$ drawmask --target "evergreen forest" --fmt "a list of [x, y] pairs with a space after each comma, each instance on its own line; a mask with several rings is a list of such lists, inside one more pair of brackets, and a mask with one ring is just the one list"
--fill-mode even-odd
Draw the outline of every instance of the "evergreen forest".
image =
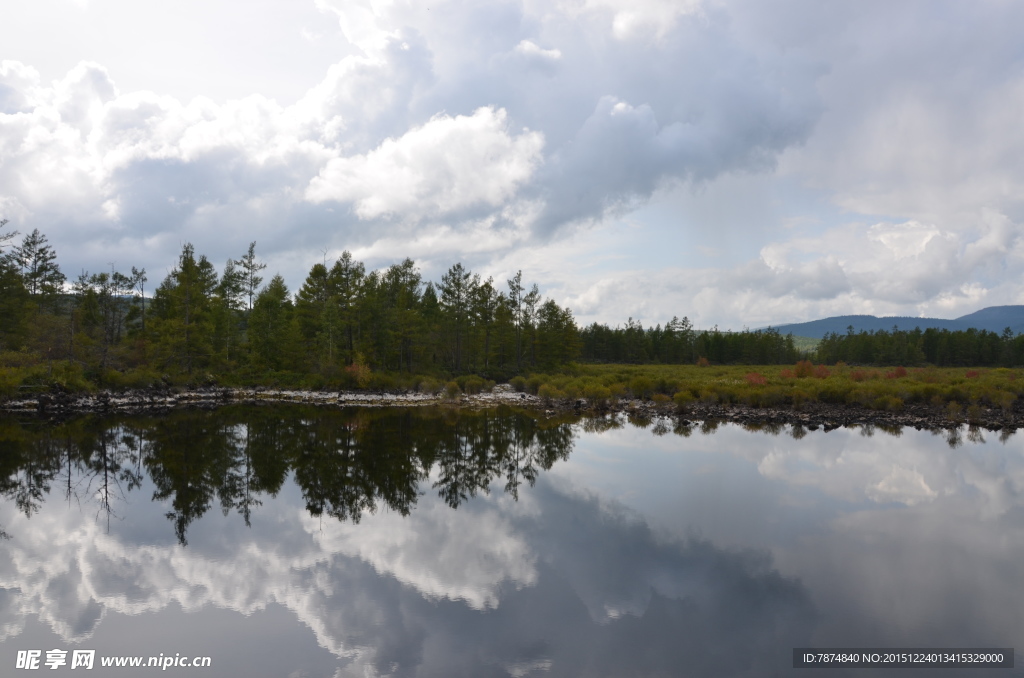
[[152, 282], [144, 269], [85, 271], [70, 281], [60, 267], [54, 247], [38, 229], [21, 237], [0, 220], [0, 394], [10, 396], [22, 389], [61, 386], [73, 390], [101, 387], [141, 387], [162, 383], [357, 388], [420, 388], [473, 374], [481, 380], [505, 381], [519, 375], [572, 369], [577, 363], [787, 365], [808, 357], [829, 365], [841, 361], [851, 364], [1014, 366], [1024, 364], [1024, 336], [1006, 332], [927, 330], [831, 334], [821, 341], [816, 354], [802, 354], [791, 337], [771, 329], [739, 332], [695, 329], [686, 317], [646, 328], [632, 319], [614, 328], [598, 323], [579, 328], [570, 309], [540, 294], [538, 285], [525, 282], [521, 271], [504, 283], [480, 276], [456, 262], [436, 281], [425, 280], [412, 259], [372, 271], [346, 251], [335, 261], [314, 262], [299, 290], [290, 290], [280, 275], [270, 276], [253, 242], [235, 259], [228, 259], [220, 271], [191, 244], [184, 244], [167, 277]]

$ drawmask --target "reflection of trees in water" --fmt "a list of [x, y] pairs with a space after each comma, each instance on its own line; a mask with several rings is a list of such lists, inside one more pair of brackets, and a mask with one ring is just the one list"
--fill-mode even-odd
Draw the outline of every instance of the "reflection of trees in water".
[[36, 420], [23, 427], [12, 421], [5, 421], [0, 428], [0, 445], [5, 450], [0, 459], [0, 494], [12, 500], [19, 510], [28, 517], [37, 512], [51, 489], [60, 488], [67, 502], [95, 502], [98, 516], [104, 514], [109, 524], [109, 517], [116, 516], [114, 505], [140, 484], [142, 477], [135, 453], [141, 448], [126, 436], [123, 427], [92, 417], [85, 417], [52, 427]]
[[509, 411], [462, 412], [449, 410], [331, 410], [285, 406], [281, 407], [229, 407], [210, 412], [179, 411], [163, 417], [84, 417], [54, 425], [32, 420], [22, 424], [10, 420], [0, 423], [0, 441], [7, 452], [0, 459], [0, 492], [29, 517], [37, 511], [52, 489], [59, 486], [68, 501], [95, 502], [99, 513], [117, 517], [116, 506], [148, 476], [154, 485], [153, 500], [170, 503], [167, 515], [181, 544], [186, 545], [188, 526], [217, 503], [225, 515], [235, 510], [248, 526], [263, 497], [277, 495], [289, 473], [301, 490], [310, 514], [358, 522], [362, 514], [383, 507], [407, 516], [417, 502], [421, 482], [433, 477], [432, 486], [453, 509], [503, 477], [505, 491], [517, 498], [522, 483], [533, 484], [539, 473], [570, 454], [574, 433], [568, 421], [542, 421], [528, 414]]

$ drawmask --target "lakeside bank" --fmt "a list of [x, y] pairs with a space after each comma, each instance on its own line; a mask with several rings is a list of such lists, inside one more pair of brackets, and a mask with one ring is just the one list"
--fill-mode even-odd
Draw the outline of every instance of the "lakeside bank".
[[954, 429], [966, 424], [990, 431], [1012, 432], [1024, 427], [1024, 407], [1015, 403], [1010, 408], [976, 406], [966, 413], [924, 403], [906, 404], [898, 411], [877, 410], [854, 404], [840, 405], [807, 401], [798, 406], [760, 407], [751, 405], [692, 402], [680, 407], [671, 403], [640, 399], [611, 399], [595, 402], [580, 398], [546, 398], [516, 390], [508, 384], [501, 384], [488, 391], [453, 397], [408, 391], [387, 392], [290, 390], [259, 387], [253, 388], [206, 387], [192, 388], [157, 388], [79, 393], [55, 391], [0, 400], [0, 413], [30, 415], [51, 418], [61, 418], [84, 414], [159, 414], [179, 409], [211, 409], [230, 404], [298, 404], [328, 407], [419, 407], [439, 406], [479, 409], [505, 405], [538, 411], [546, 416], [624, 414], [632, 418], [645, 419], [671, 417], [680, 425], [705, 422], [734, 423], [749, 427], [786, 425], [811, 431], [821, 429], [828, 431], [843, 427], [869, 426], [937, 431]]

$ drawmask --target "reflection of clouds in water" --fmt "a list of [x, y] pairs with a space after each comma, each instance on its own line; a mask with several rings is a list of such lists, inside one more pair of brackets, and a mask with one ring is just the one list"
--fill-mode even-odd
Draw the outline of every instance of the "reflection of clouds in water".
[[674, 437], [637, 436], [636, 430], [612, 430], [601, 434], [603, 446], [625, 449], [646, 449], [673, 454], [683, 450], [714, 455], [726, 453], [753, 463], [762, 477], [816, 490], [836, 499], [849, 502], [903, 503], [910, 506], [955, 495], [970, 496], [983, 517], [994, 518], [1024, 504], [1024, 436], [1014, 436], [1002, 444], [982, 439], [953, 449], [945, 443], [945, 432], [933, 433], [905, 428], [898, 437], [876, 430], [868, 437], [859, 429], [837, 429], [827, 433], [813, 432], [797, 440], [790, 436], [748, 432], [736, 425], [724, 425], [711, 436]]
[[1002, 443], [969, 444], [953, 449], [933, 433], [904, 430], [899, 437], [879, 434], [867, 438], [855, 430], [842, 429], [797, 440], [782, 436], [761, 438], [753, 444], [747, 434], [731, 426], [719, 433], [746, 442], [723, 447], [755, 464], [762, 477], [812, 490], [855, 505], [832, 515], [827, 528], [774, 551], [781, 571], [798, 573], [820, 608], [843, 611], [824, 616], [819, 636], [854, 645], [974, 644], [1013, 643], [1016, 629], [1024, 628], [1024, 599], [1019, 586], [1024, 555], [1024, 454], [1019, 436]]
[[979, 520], [976, 499], [963, 494], [909, 507], [873, 506], [837, 516], [827, 533], [814, 539], [806, 539], [778, 555], [782, 571], [798, 571], [820, 607], [844, 612], [827, 616], [819, 633], [856, 645], [902, 645], [961, 646], [1012, 645], [1024, 623], [1024, 598], [1020, 586], [1024, 556], [1024, 521]]
[[520, 535], [515, 534], [509, 521], [509, 513], [522, 513], [526, 504], [516, 504], [503, 495], [492, 500], [472, 503], [454, 512], [440, 501], [426, 501], [407, 517], [389, 511], [367, 516], [358, 524], [336, 522], [324, 523], [307, 515], [302, 518], [304, 527], [326, 552], [357, 557], [371, 564], [379, 573], [391, 575], [431, 599], [449, 598], [463, 601], [476, 610], [498, 605], [499, 586], [508, 580], [518, 585], [533, 585], [536, 580], [533, 552]]
[[[801, 586], [776, 574], [765, 556], [721, 551], [706, 541], [660, 544], [641, 520], [591, 498], [562, 493], [543, 480], [517, 504], [496, 492], [454, 511], [428, 494], [408, 519], [392, 514], [367, 515], [360, 525], [316, 521], [292, 507], [268, 504], [265, 516], [275, 531], [254, 528], [213, 558], [189, 547], [130, 545], [54, 502], [28, 521], [5, 506], [2, 513], [15, 536], [0, 563], [2, 625], [15, 635], [30, 616], [37, 616], [69, 643], [88, 639], [107, 609], [133, 615], [155, 612], [175, 604], [194, 614], [209, 605], [249, 614], [276, 602], [285, 606], [313, 631], [320, 645], [349, 662], [338, 675], [608, 675], [673, 673], [685, 661], [695, 675], [741, 675], [774, 660], [779, 639], [803, 639], [808, 626], [809, 607]], [[286, 548], [276, 544], [275, 533], [284, 529], [293, 533]]]
[[[631, 494], [624, 500], [640, 508], [671, 535], [696, 530], [718, 544], [757, 544], [773, 553], [776, 570], [800, 581], [821, 613], [813, 636], [818, 646], [1012, 645], [1024, 622], [1024, 592], [1019, 585], [1024, 571], [1024, 439], [1018, 436], [950, 449], [944, 436], [905, 429], [898, 438], [877, 430], [871, 438], [854, 429], [809, 433], [802, 439], [753, 433], [727, 424], [711, 436], [659, 437], [627, 430], [582, 437], [569, 464], [551, 474], [615, 495]], [[630, 467], [609, 463], [629, 456]]]
[[812, 487], [845, 501], [899, 502], [910, 506], [955, 495], [970, 496], [983, 517], [993, 518], [1021, 504], [1024, 497], [1024, 456], [1019, 440], [1013, 439], [1006, 445], [969, 445], [956, 449], [940, 444], [932, 434], [910, 430], [897, 437], [882, 434], [866, 438], [851, 430], [838, 430], [796, 441], [785, 438], [765, 438], [762, 445], [733, 446], [732, 451], [756, 463], [762, 475], [789, 483]]
[[935, 498], [938, 493], [929, 487], [922, 474], [915, 469], [912, 469], [893, 464], [889, 473], [876, 484], [866, 488], [865, 493], [873, 501], [883, 503], [890, 501], [912, 505]]

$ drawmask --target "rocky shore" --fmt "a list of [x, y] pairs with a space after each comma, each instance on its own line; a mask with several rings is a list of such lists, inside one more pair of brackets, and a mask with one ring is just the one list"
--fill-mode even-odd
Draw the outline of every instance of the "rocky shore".
[[874, 410], [854, 405], [836, 405], [821, 403], [806, 403], [797, 408], [758, 408], [749, 406], [693, 403], [680, 412], [674, 405], [636, 400], [612, 401], [595, 406], [584, 400], [546, 401], [534, 395], [517, 392], [506, 384], [500, 384], [491, 391], [449, 399], [442, 395], [413, 392], [388, 393], [382, 392], [309, 391], [262, 388], [238, 388], [206, 387], [190, 389], [157, 388], [117, 392], [76, 393], [50, 392], [23, 396], [0, 401], [0, 412], [30, 414], [57, 418], [89, 413], [157, 414], [181, 408], [209, 409], [229, 404], [297, 403], [324, 406], [412, 407], [442, 405], [476, 408], [492, 407], [504, 404], [539, 410], [549, 415], [625, 413], [633, 417], [648, 418], [671, 416], [679, 419], [680, 423], [708, 421], [727, 422], [750, 426], [767, 425], [788, 425], [812, 431], [854, 426], [906, 427], [931, 430], [954, 429], [965, 423], [991, 431], [1013, 431], [1024, 426], [1024, 408], [1016, 407], [1011, 411], [995, 408], [976, 407], [970, 415], [951, 415], [948, 410], [923, 404], [911, 404], [896, 412]]

